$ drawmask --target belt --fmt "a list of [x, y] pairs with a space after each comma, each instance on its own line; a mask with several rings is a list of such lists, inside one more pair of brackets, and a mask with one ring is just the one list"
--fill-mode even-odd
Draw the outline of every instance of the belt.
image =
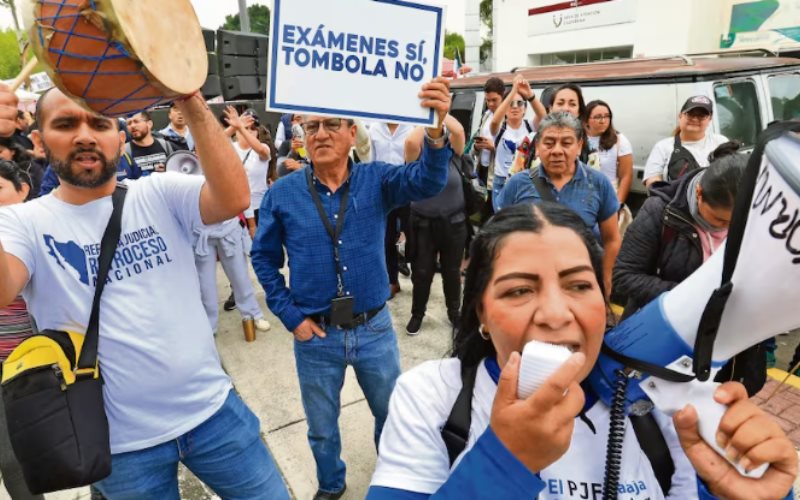
[[337, 326], [342, 329], [353, 329], [364, 324], [373, 318], [384, 308], [385, 303], [378, 307], [361, 313], [355, 314], [349, 322], [338, 325], [332, 325], [330, 321], [330, 316], [321, 314], [309, 315], [308, 318], [323, 327], [326, 325]]

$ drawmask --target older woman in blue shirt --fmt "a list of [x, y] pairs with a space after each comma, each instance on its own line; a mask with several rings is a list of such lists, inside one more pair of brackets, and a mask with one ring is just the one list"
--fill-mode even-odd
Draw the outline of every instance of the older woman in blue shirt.
[[620, 208], [613, 185], [602, 173], [592, 169], [578, 159], [583, 145], [583, 131], [579, 120], [567, 112], [553, 112], [541, 121], [536, 139], [536, 150], [541, 160], [541, 166], [533, 170], [520, 172], [508, 180], [497, 201], [500, 208], [521, 203], [538, 203], [542, 201], [558, 202], [575, 211], [592, 230], [603, 248], [603, 278], [607, 296], [611, 295], [611, 275], [614, 263], [621, 245], [621, 239], [617, 222], [617, 214]]

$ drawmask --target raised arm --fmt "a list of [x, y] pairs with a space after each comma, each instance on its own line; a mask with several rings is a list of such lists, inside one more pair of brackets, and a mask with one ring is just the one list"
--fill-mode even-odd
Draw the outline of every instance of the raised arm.
[[495, 112], [490, 123], [490, 131], [492, 138], [496, 137], [500, 130], [501, 126], [510, 107], [510, 105], [517, 91], [517, 87], [519, 84], [517, 80], [515, 80], [512, 88], [505, 97]]
[[[424, 139], [424, 129], [421, 127], [416, 127], [407, 137], [404, 143], [404, 159], [405, 163], [410, 163], [419, 159], [421, 155]], [[464, 149], [466, 140], [464, 128], [456, 118], [449, 114], [445, 117], [444, 124], [450, 134], [450, 141], [454, 154], [460, 155]]]
[[241, 134], [245, 139], [248, 144], [259, 157], [260, 161], [269, 161], [271, 157], [269, 147], [259, 141], [256, 133], [247, 128], [255, 122], [252, 116], [240, 116], [233, 106], [227, 106], [224, 112], [226, 118], [231, 127], [237, 134]]
[[208, 224], [218, 223], [231, 218], [249, 207], [249, 186], [244, 168], [229, 139], [225, 134], [219, 123], [199, 94], [196, 94], [177, 104], [186, 119], [194, 139], [197, 153], [204, 170], [206, 182], [201, 191], [200, 200], [200, 212], [203, 223]]
[[533, 121], [534, 128], [538, 128], [539, 122], [543, 119], [546, 114], [546, 110], [543, 104], [537, 99], [535, 94], [528, 81], [524, 79], [521, 75], [517, 75], [514, 81], [517, 85], [519, 95], [530, 104], [534, 115]]
[[[14, 256], [6, 253], [2, 245], [2, 234], [0, 234], [0, 307], [6, 306], [17, 297], [29, 279], [29, 272], [21, 260]], [[18, 100], [15, 94], [4, 84], [0, 83], [0, 136], [9, 137], [13, 134], [16, 128], [17, 106]]]
[[5, 252], [0, 242], [0, 307], [4, 307], [13, 301], [21, 292], [30, 277], [27, 269], [21, 260], [16, 257]]

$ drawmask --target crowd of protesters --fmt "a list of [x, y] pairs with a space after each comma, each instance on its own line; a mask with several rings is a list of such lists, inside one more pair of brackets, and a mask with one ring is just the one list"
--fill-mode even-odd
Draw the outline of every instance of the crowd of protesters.
[[[686, 100], [674, 135], [653, 145], [644, 176], [652, 194], [635, 219], [626, 206], [633, 178], [632, 144], [613, 124], [613, 103], [597, 100], [586, 103], [580, 86], [565, 83], [542, 98], [519, 76], [509, 86], [492, 77], [484, 85], [486, 110], [476, 131], [468, 131], [449, 113], [450, 98], [446, 81], [438, 78], [422, 86], [420, 105], [434, 109], [442, 126], [428, 128], [297, 114], [282, 115], [273, 136], [254, 110], [229, 107], [215, 117], [199, 98], [171, 105], [168, 126], [157, 132], [147, 110], [121, 120], [97, 119], [54, 89], [40, 99], [35, 117], [6, 118], [0, 139], [0, 206], [11, 207], [0, 211], [0, 304], [0, 361], [38, 329], [85, 323], [85, 319], [46, 301], [68, 283], [49, 275], [74, 259], [59, 241], [72, 242], [70, 233], [60, 232], [48, 247], [52, 262], [32, 242], [41, 231], [57, 231], [38, 219], [63, 208], [77, 226], [93, 219], [81, 206], [92, 203], [110, 214], [110, 195], [120, 182], [129, 188], [129, 219], [122, 230], [158, 225], [178, 263], [124, 289], [156, 310], [171, 290], [181, 290], [187, 298], [178, 315], [209, 336], [193, 348], [197, 358], [178, 360], [177, 376], [167, 383], [155, 370], [144, 380], [134, 380], [113, 364], [171, 365], [169, 343], [191, 344], [186, 325], [156, 313], [151, 323], [162, 339], [134, 339], [123, 333], [121, 317], [100, 332], [117, 343], [99, 351], [114, 409], [110, 415], [115, 472], [95, 485], [94, 495], [110, 498], [173, 498], [178, 488], [173, 465], [181, 460], [222, 497], [286, 498], [287, 492], [259, 435], [256, 418], [230, 388], [213, 344], [219, 316], [216, 279], [218, 260], [232, 285], [224, 310], [236, 309], [261, 332], [271, 328], [257, 302], [248, 269], [251, 264], [266, 295], [267, 307], [294, 336], [294, 354], [318, 483], [317, 500], [341, 498], [347, 487], [339, 432], [340, 394], [347, 366], [353, 367], [375, 420], [374, 441], [380, 455], [369, 498], [425, 498], [439, 491], [453, 493], [505, 482], [496, 495], [546, 494], [545, 482], [579, 463], [593, 482], [603, 471], [594, 451], [603, 441], [583, 431], [572, 443], [540, 420], [549, 415], [568, 427], [578, 414], [602, 420], [609, 409], [600, 403], [581, 411], [580, 386], [596, 359], [603, 330], [614, 318], [606, 312], [612, 295], [626, 299], [625, 317], [687, 277], [724, 241], [746, 156], [736, 154], [737, 145], [707, 131], [714, 107], [705, 95]], [[535, 413], [513, 412], [513, 385], [527, 324], [518, 308], [537, 287], [550, 290], [540, 306], [550, 319], [534, 319], [535, 331], [555, 330], [574, 323], [582, 329], [579, 351]], [[435, 273], [441, 273], [446, 312], [455, 343], [453, 359], [421, 366], [402, 376], [398, 343], [386, 302], [402, 292], [398, 275], [410, 273], [412, 304], [404, 319], [408, 336], [420, 335]], [[674, 423], [662, 418], [681, 482], [671, 493], [678, 499], [732, 494], [740, 483], [717, 480], [725, 465], [711, 466], [685, 446], [697, 417], [682, 411]], [[465, 366], [479, 367], [475, 434], [453, 470], [438, 435], [459, 391], [440, 381], [441, 373], [458, 380]], [[751, 419], [729, 430], [751, 444], [771, 439], [780, 444], [761, 459], [785, 474], [764, 481], [771, 493], [783, 489], [793, 463], [779, 427], [756, 428], [763, 414], [752, 404], [741, 413]], [[742, 382], [751, 396], [763, 386], [768, 344], [741, 353], [739, 369], [723, 369], [716, 380]], [[0, 398], [0, 474], [13, 499], [42, 498], [28, 493], [9, 446]], [[558, 278], [547, 274], [567, 261], [581, 267], [580, 312], [558, 298]], [[194, 178], [170, 172], [170, 157], [183, 151], [195, 153], [203, 174]], [[184, 457], [181, 444], [206, 438], [215, 426], [232, 428], [223, 451], [217, 442]], [[476, 177], [488, 193], [480, 213], [475, 213], [466, 187]], [[88, 286], [68, 298], [80, 314], [88, 312]], [[748, 395], [731, 384], [725, 401], [744, 405]], [[659, 488], [652, 471], [626, 478]], [[154, 399], [140, 398], [146, 384], [165, 385]], [[72, 129], [54, 128], [53, 120], [68, 115]], [[542, 439], [551, 451], [533, 453], [534, 438]], [[508, 272], [516, 287], [492, 280]], [[524, 271], [539, 276], [537, 284], [517, 276]], [[0, 88], [0, 108], [14, 101]], [[518, 475], [517, 480], [503, 481], [503, 471]], [[224, 468], [210, 465], [218, 459], [230, 460]]]

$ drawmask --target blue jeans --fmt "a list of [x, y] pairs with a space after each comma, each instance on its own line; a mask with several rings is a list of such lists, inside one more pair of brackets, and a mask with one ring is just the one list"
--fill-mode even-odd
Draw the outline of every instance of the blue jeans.
[[323, 492], [334, 493], [340, 491], [345, 485], [346, 467], [340, 456], [341, 442], [338, 421], [340, 410], [340, 394], [347, 366], [353, 366], [358, 382], [364, 393], [375, 420], [374, 436], [376, 447], [388, 412], [389, 398], [400, 373], [399, 350], [388, 307], [384, 307], [378, 314], [365, 324], [351, 330], [345, 330], [325, 324], [326, 338], [315, 336], [305, 343], [295, 340], [294, 347], [303, 405], [309, 428], [307, 437], [316, 462], [319, 488]]
[[494, 211], [497, 212], [499, 209], [498, 201], [500, 193], [506, 183], [507, 177], [493, 176], [492, 193], [492, 203]]
[[176, 466], [181, 462], [218, 495], [226, 499], [289, 499], [288, 492], [271, 456], [260, 437], [258, 419], [232, 390], [225, 403], [214, 415], [194, 429], [178, 438], [156, 446], [142, 450], [112, 455], [112, 475], [94, 485], [110, 500], [124, 499], [151, 500], [180, 500]]

